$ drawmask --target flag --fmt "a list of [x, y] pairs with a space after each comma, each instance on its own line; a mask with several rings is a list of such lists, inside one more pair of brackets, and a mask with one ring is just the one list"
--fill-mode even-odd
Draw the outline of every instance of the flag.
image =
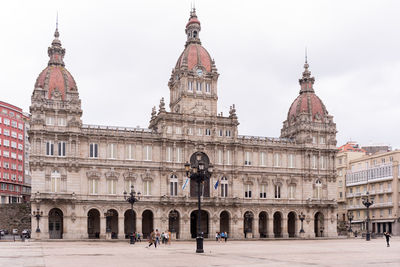
[[220, 182], [219, 177], [214, 186], [215, 191], [218, 187]]
[[182, 187], [182, 190], [184, 190], [187, 185], [189, 181], [189, 178], [187, 177], [185, 182]]

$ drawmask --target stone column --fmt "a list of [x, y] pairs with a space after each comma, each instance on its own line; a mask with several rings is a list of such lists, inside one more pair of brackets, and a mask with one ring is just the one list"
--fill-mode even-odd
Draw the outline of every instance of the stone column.
[[269, 218], [268, 219], [267, 225], [268, 223], [267, 232], [267, 237], [272, 238], [274, 238], [274, 223], [273, 216], [269, 216], [271, 217]]
[[260, 238], [259, 229], [259, 219], [258, 217], [254, 217], [253, 220], [253, 228], [252, 226], [253, 234], [253, 238]]
[[288, 222], [287, 217], [283, 217], [281, 222], [282, 224], [282, 236], [283, 238], [287, 238], [289, 237], [288, 230]]
[[190, 220], [188, 216], [188, 218], [184, 217], [180, 220], [180, 239], [187, 240], [191, 239], [190, 226]]
[[100, 239], [106, 239], [106, 216], [105, 218], [104, 214], [100, 214]]
[[[118, 219], [118, 239], [124, 239], [125, 237], [124, 216], [119, 216]], [[129, 226], [129, 234], [130, 232], [130, 224]]]

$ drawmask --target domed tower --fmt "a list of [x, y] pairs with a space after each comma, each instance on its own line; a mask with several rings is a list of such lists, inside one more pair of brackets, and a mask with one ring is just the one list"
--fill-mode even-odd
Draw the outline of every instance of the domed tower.
[[309, 144], [336, 145], [336, 125], [333, 121], [333, 116], [329, 115], [327, 110], [320, 98], [316, 95], [313, 87], [315, 79], [311, 77], [311, 73], [309, 70], [309, 65], [306, 58], [304, 66], [304, 71], [302, 77], [299, 81], [301, 87], [299, 95], [291, 105], [286, 119], [283, 123], [283, 127], [281, 131], [281, 138], [290, 138], [295, 139], [297, 143]]
[[65, 130], [65, 127], [69, 127], [69, 130], [78, 130], [82, 123], [81, 120], [82, 110], [76, 83], [73, 77], [65, 67], [64, 61], [65, 49], [63, 48], [59, 39], [58, 26], [54, 34], [54, 39], [48, 49], [49, 60], [48, 65], [39, 75], [36, 81], [31, 99], [31, 103], [30, 110], [32, 118], [31, 123], [31, 130], [38, 130], [45, 126], [56, 127], [53, 129]]
[[215, 63], [208, 52], [201, 44], [200, 38], [201, 24], [197, 17], [195, 8], [190, 13], [190, 17], [185, 30], [187, 39], [184, 50], [178, 59], [175, 67], [172, 71], [171, 77], [168, 83], [170, 90], [170, 104], [171, 112], [191, 114], [197, 113], [205, 115], [217, 116], [217, 81], [219, 75]]

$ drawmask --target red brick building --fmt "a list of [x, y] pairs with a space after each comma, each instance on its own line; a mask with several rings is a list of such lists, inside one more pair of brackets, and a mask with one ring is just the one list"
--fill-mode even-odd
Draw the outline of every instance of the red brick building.
[[25, 181], [24, 177], [25, 169], [24, 165], [25, 161], [25, 140], [26, 136], [25, 132], [25, 122], [28, 118], [23, 113], [22, 109], [7, 103], [0, 101], [0, 181], [0, 203], [19, 203], [29, 200], [29, 191], [28, 187], [24, 187]]

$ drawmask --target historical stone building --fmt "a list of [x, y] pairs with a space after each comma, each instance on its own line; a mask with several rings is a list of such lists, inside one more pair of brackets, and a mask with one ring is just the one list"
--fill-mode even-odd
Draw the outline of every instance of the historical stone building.
[[[184, 51], [179, 57], [168, 83], [170, 91], [170, 112], [166, 108], [162, 98], [157, 111], [154, 106], [148, 129], [87, 125], [81, 123], [82, 110], [77, 87], [72, 75], [66, 70], [63, 59], [66, 51], [60, 44], [58, 28], [55, 33], [55, 38], [48, 50], [50, 61], [37, 79], [32, 97], [30, 139], [32, 149], [30, 159], [32, 175], [32, 210], [43, 214], [40, 220], [40, 232], [35, 237], [42, 239], [55, 238], [76, 239], [99, 238], [124, 238], [129, 231], [131, 219], [130, 206], [124, 199], [123, 192], [129, 190], [132, 184], [142, 195], [140, 201], [134, 205], [134, 229], [146, 235], [154, 228], [175, 232], [178, 239], [190, 239], [195, 235], [197, 210], [194, 186], [190, 185], [183, 189], [185, 179], [184, 164], [195, 151], [203, 151], [209, 156], [215, 170], [211, 180], [203, 185], [203, 198], [202, 229], [206, 237], [212, 238], [217, 231], [227, 231], [232, 238], [298, 237], [301, 224], [298, 215], [304, 214], [305, 237], [326, 236], [337, 236], [336, 223], [337, 218], [335, 168], [336, 142], [336, 126], [322, 102], [316, 95], [313, 88], [314, 79], [311, 75], [307, 61], [300, 83], [300, 93], [291, 106], [283, 126], [280, 138], [241, 136], [238, 132], [238, 118], [233, 104], [227, 117], [217, 112], [218, 88], [218, 74], [215, 62], [200, 41], [200, 23], [193, 9], [186, 27], [187, 40]], [[218, 188], [213, 188], [217, 180], [221, 181]]]

